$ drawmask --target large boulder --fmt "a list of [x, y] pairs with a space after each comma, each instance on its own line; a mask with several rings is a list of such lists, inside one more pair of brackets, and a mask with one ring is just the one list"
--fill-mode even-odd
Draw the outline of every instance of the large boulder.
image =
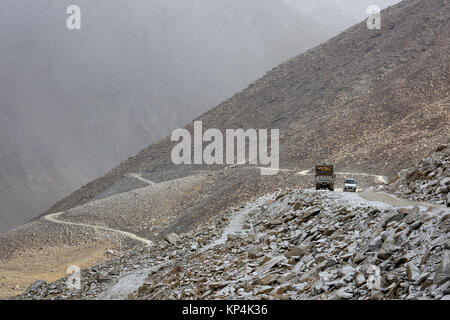
[[414, 206], [412, 210], [408, 213], [404, 220], [406, 224], [411, 224], [415, 222], [419, 219], [419, 216], [420, 210], [418, 206]]
[[420, 271], [418, 268], [418, 267], [411, 263], [407, 263], [406, 268], [406, 274], [407, 276], [410, 281], [416, 281], [418, 280], [420, 275]]
[[299, 257], [301, 257], [307, 253], [311, 252], [311, 246], [307, 245], [302, 245], [294, 247], [285, 253], [286, 258], [290, 258], [294, 256]]
[[158, 245], [161, 250], [164, 250], [168, 248], [170, 244], [168, 241], [164, 240], [163, 240], [159, 242]]
[[171, 233], [165, 236], [165, 240], [170, 244], [174, 244], [178, 241], [180, 240], [180, 236], [178, 234], [174, 233]]
[[449, 280], [450, 280], [450, 250], [445, 250], [442, 257], [441, 262], [436, 272], [434, 279], [434, 284], [439, 285], [443, 284], [444, 283]]

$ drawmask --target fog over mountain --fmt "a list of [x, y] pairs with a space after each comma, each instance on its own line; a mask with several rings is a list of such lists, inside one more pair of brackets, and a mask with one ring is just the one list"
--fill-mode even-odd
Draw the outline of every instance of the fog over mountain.
[[376, 5], [382, 9], [400, 2], [400, 0], [329, 0], [316, 0], [312, 1], [304, 0], [283, 0], [284, 2], [298, 10], [300, 12], [311, 16], [324, 24], [329, 30], [329, 32], [336, 33], [340, 32], [356, 23], [360, 22], [367, 17], [366, 9], [371, 5]]
[[[60, 1], [2, 0], [0, 13], [0, 233], [22, 223], [43, 211], [60, 198], [77, 189], [90, 180], [106, 172], [129, 156], [231, 96], [281, 62], [321, 42], [363, 18], [369, 1], [349, 0], [342, 1], [216, 0], [136, 0], [132, 2], [113, 0], [80, 0]], [[82, 12], [82, 30], [68, 30], [65, 25], [67, 16], [66, 9], [71, 4], [80, 5]], [[398, 1], [378, 1], [381, 7]]]

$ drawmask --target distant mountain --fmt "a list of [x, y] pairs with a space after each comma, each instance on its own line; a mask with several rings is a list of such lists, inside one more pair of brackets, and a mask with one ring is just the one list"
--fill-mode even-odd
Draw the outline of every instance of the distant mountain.
[[65, 29], [66, 9], [73, 1], [26, 0], [20, 1], [6, 0], [1, 3], [0, 19], [0, 152], [0, 232], [24, 222], [88, 181], [105, 173], [122, 160], [186, 123], [263, 75], [266, 70], [328, 38], [331, 34], [314, 18], [294, 11], [288, 6], [276, 0], [170, 0], [134, 1], [130, 3], [116, 0], [76, 1], [82, 12], [82, 24], [79, 32]]

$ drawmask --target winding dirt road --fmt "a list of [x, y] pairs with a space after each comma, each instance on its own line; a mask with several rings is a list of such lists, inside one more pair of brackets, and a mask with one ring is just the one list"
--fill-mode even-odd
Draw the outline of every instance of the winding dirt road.
[[[293, 172], [294, 172], [294, 175], [310, 176], [314, 176], [314, 174], [311, 169], [307, 169], [301, 170], [295, 169], [279, 168], [279, 169], [267, 167], [256, 167], [262, 170], [270, 171]], [[388, 177], [381, 175], [371, 174], [367, 173], [349, 172], [335, 172], [336, 175], [353, 176], [360, 176], [371, 177], [375, 178], [377, 182], [384, 183], [386, 184], [388, 181]]]
[[146, 183], [151, 186], [156, 185], [156, 183], [152, 181], [148, 180], [144, 178], [143, 178], [141, 174], [131, 173], [129, 174], [128, 175], [128, 176], [136, 179]]
[[64, 213], [65, 212], [59, 212], [61, 213], [56, 213], [50, 214], [44, 217], [45, 220], [55, 223], [61, 224], [78, 226], [83, 227], [92, 228], [96, 230], [102, 230], [120, 234], [131, 239], [142, 243], [148, 246], [153, 244], [153, 242], [147, 239], [142, 238], [132, 233], [115, 229], [110, 228], [101, 226], [87, 224], [71, 222], [59, 220], [57, 219], [60, 215]]
[[365, 200], [373, 202], [381, 202], [394, 207], [398, 207], [419, 206], [426, 207], [432, 209], [441, 209], [448, 210], [444, 205], [440, 205], [426, 202], [414, 201], [410, 200], [402, 199], [390, 194], [383, 192], [358, 192], [358, 195]]
[[[58, 212], [60, 213], [55, 213], [44, 216], [44, 219], [51, 222], [59, 224], [78, 226], [87, 228], [91, 228], [95, 230], [102, 230], [119, 234], [123, 236], [136, 241], [142, 243], [147, 246], [153, 245], [153, 242], [147, 239], [138, 236], [132, 233], [120, 230], [110, 228], [102, 226], [79, 223], [60, 220], [57, 218], [65, 212]], [[146, 183], [150, 186], [156, 185], [156, 183], [152, 181], [148, 180], [144, 178], [139, 174], [132, 173], [127, 176], [137, 179]]]

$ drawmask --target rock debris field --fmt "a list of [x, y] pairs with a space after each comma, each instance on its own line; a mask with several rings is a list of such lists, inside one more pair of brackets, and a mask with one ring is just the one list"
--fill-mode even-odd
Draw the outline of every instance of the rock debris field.
[[431, 201], [442, 204], [444, 203], [444, 199], [450, 190], [450, 149], [449, 145], [442, 145], [437, 148], [433, 154], [423, 160], [415, 166], [408, 169], [404, 169], [394, 176], [392, 183], [389, 185], [388, 190], [404, 198], [423, 201]]
[[402, 207], [365, 200], [357, 194], [350, 194], [307, 190], [287, 189], [258, 198], [240, 207], [223, 212], [188, 233], [167, 235], [164, 240], [150, 247], [141, 246], [113, 259], [81, 272], [81, 290], [68, 289], [65, 278], [49, 284], [42, 281], [35, 282], [19, 299], [450, 299], [450, 210], [444, 206], [408, 205]]

